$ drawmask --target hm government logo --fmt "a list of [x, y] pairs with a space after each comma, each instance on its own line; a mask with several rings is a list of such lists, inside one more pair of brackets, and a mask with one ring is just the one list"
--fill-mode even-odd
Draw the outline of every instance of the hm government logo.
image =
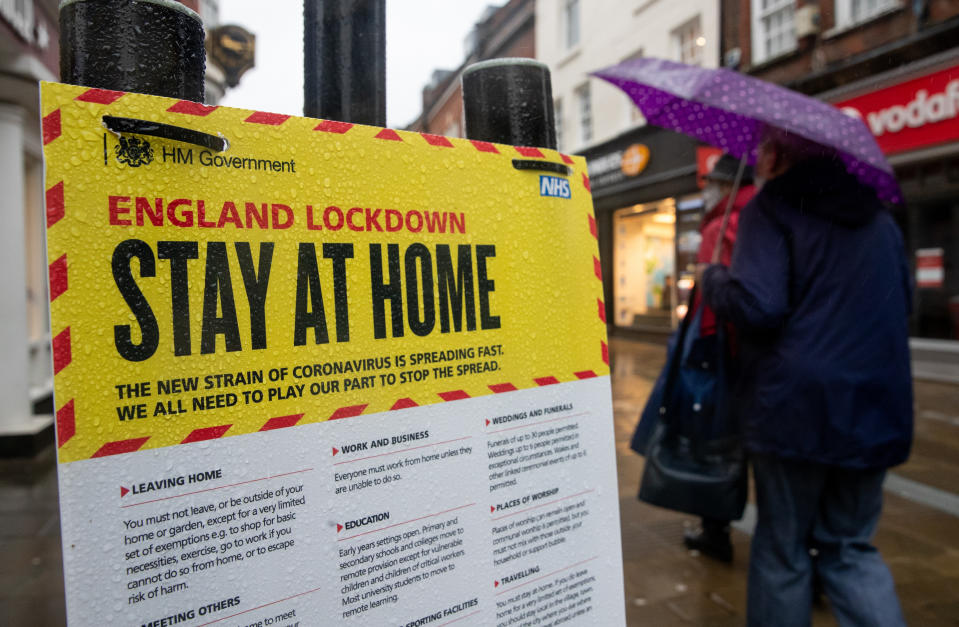
[[153, 163], [164, 166], [168, 165], [225, 169], [264, 171], [268, 173], [296, 173], [294, 159], [259, 158], [259, 157], [226, 154], [208, 149], [198, 150], [189, 147], [171, 146], [162, 141], [154, 147], [146, 139], [121, 135], [117, 139], [117, 144], [113, 143], [108, 133], [103, 134], [103, 165], [108, 166], [111, 145], [117, 162], [136, 168]]
[[132, 167], [137, 167], [151, 163], [154, 159], [153, 151], [149, 142], [145, 140], [134, 137], [127, 138], [120, 136], [118, 145], [115, 146], [115, 152], [117, 161], [128, 165]]

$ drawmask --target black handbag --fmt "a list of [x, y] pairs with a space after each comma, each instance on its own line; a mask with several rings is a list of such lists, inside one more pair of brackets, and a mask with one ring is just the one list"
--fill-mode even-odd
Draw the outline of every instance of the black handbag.
[[724, 325], [717, 323], [717, 334], [700, 337], [702, 303], [693, 314], [695, 288], [690, 296], [690, 314], [684, 318], [677, 340], [669, 357], [659, 412], [659, 420], [646, 448], [646, 463], [641, 480], [638, 498], [647, 503], [698, 516], [724, 520], [736, 520], [742, 516], [747, 496], [747, 463], [738, 424], [729, 399], [729, 359]]

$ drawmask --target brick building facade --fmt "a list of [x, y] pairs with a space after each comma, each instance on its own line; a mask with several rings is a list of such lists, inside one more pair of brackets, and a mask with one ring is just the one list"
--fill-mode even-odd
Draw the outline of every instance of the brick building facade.
[[[808, 94], [818, 94], [938, 53], [959, 43], [959, 3], [954, 0], [927, 0], [916, 3], [903, 0], [819, 0], [766, 0], [769, 5], [784, 7], [783, 24], [790, 24], [796, 39], [780, 53], [772, 55], [761, 49], [763, 24], [759, 0], [721, 0], [721, 54], [727, 66]], [[873, 13], [852, 14], [851, 7], [860, 5], [874, 7]]]
[[422, 114], [409, 126], [410, 130], [448, 136], [459, 137], [464, 136], [461, 73], [470, 64], [494, 58], [519, 57], [533, 58], [535, 54], [534, 0], [511, 0], [500, 8], [489, 6], [469, 36], [466, 58], [456, 70], [436, 70], [430, 84], [422, 89]]
[[906, 202], [891, 209], [904, 234], [915, 281], [915, 305], [911, 324], [912, 346], [917, 376], [959, 381], [959, 2], [952, 0], [721, 0], [721, 57], [725, 65], [831, 103], [862, 119], [870, 128], [900, 179]]

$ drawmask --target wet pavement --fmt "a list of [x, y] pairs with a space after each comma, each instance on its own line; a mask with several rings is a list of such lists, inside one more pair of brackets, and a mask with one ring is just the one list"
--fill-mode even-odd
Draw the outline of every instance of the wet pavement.
[[[628, 449], [629, 438], [664, 358], [664, 347], [614, 338], [611, 342], [613, 394], [628, 624], [662, 627], [695, 625], [718, 627], [744, 624], [751, 507], [744, 520], [733, 530], [734, 562], [728, 566], [683, 549], [681, 538], [685, 527], [694, 524], [694, 518], [642, 504], [635, 497], [644, 461]], [[916, 382], [916, 440], [911, 460], [891, 473], [887, 481], [885, 508], [875, 540], [893, 573], [908, 624], [926, 627], [959, 625], [959, 386]], [[65, 625], [65, 618], [55, 462], [55, 452], [51, 446], [33, 459], [0, 460], [0, 625], [40, 627]], [[827, 604], [815, 610], [814, 626], [835, 625]]]
[[[664, 347], [613, 338], [611, 342], [613, 394], [628, 624], [662, 627], [696, 625], [715, 627], [745, 624], [746, 583], [752, 508], [748, 507], [746, 519], [733, 530], [734, 562], [727, 566], [686, 550], [681, 543], [684, 528], [697, 522], [695, 518], [640, 503], [636, 498], [643, 459], [628, 449], [629, 439], [665, 356]], [[885, 505], [875, 541], [893, 574], [908, 625], [924, 626], [959, 626], [959, 402], [959, 386], [916, 381], [916, 439], [909, 462], [892, 470], [886, 483]], [[814, 626], [836, 625], [826, 602], [814, 610]]]
[[65, 624], [65, 612], [55, 453], [52, 445], [33, 459], [0, 459], [0, 625], [15, 627], [24, 626], [59, 626]]

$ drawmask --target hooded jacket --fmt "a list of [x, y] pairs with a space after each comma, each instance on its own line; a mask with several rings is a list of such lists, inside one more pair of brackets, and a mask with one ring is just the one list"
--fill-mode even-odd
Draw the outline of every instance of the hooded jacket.
[[913, 421], [912, 392], [908, 342], [908, 318], [911, 307], [911, 284], [900, 230], [871, 189], [861, 185], [838, 161], [812, 160], [799, 164], [767, 183], [741, 213], [736, 246], [730, 267], [710, 266], [704, 276], [704, 299], [713, 310], [736, 327], [741, 359], [736, 394], [747, 450], [787, 458], [852, 468], [884, 468], [906, 461], [911, 446]]

